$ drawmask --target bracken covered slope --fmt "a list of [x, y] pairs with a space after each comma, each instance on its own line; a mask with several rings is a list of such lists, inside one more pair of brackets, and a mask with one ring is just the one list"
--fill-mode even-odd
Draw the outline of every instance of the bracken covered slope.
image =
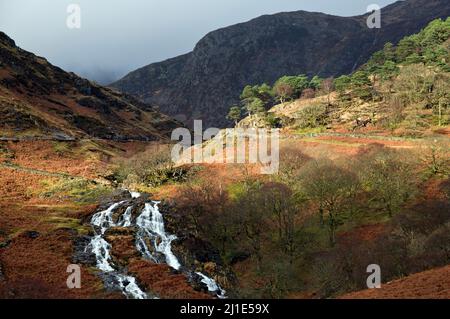
[[169, 117], [158, 112], [148, 105], [143, 103], [132, 97], [109, 88], [105, 88], [52, 65], [44, 59], [21, 49], [5, 34], [0, 31], [0, 139], [20, 139], [35, 138], [58, 139], [70, 139], [84, 137], [123, 140], [154, 140], [165, 138], [173, 128], [181, 125]]
[[450, 266], [445, 267], [431, 270], [409, 276], [402, 279], [393, 281], [382, 286], [381, 289], [373, 289], [347, 294], [341, 297], [343, 299], [421, 299], [450, 299]]
[[227, 124], [225, 117], [229, 107], [239, 101], [239, 95], [246, 84], [272, 83], [281, 76], [288, 74], [302, 74], [326, 76], [334, 76], [349, 73], [367, 61], [371, 54], [380, 49], [387, 42], [396, 42], [406, 35], [417, 32], [433, 19], [450, 16], [450, 2], [446, 0], [409, 0], [396, 2], [382, 10], [382, 29], [369, 29], [366, 23], [368, 15], [352, 17], [340, 17], [323, 14], [300, 11], [263, 16], [250, 21], [214, 31], [205, 36], [196, 46], [193, 52], [162, 62], [149, 65], [130, 73], [112, 86], [148, 102], [159, 106], [162, 111], [189, 123], [194, 119], [203, 119], [206, 125], [222, 126]]

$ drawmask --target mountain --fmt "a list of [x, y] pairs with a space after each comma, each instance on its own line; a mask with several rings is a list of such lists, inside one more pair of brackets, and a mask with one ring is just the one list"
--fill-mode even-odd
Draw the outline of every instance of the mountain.
[[[238, 127], [281, 127], [304, 133], [339, 133], [359, 131], [374, 134], [388, 134], [392, 136], [412, 137], [416, 138], [437, 134], [444, 136], [449, 134], [446, 128], [450, 123], [450, 39], [450, 16], [446, 20], [435, 19], [418, 33], [402, 38], [397, 45], [385, 45], [383, 49], [373, 54], [370, 59], [355, 72], [335, 78], [332, 84], [328, 81], [322, 82], [307, 81], [304, 76], [293, 76], [281, 78], [274, 87], [260, 85], [245, 89], [245, 95], [241, 97], [244, 106], [235, 117]], [[269, 93], [276, 90], [278, 83], [283, 83], [293, 89], [281, 99], [278, 95], [276, 100], [282, 102], [272, 107], [274, 99]], [[249, 108], [253, 113], [240, 121], [240, 115]], [[251, 108], [258, 100], [263, 106], [259, 111]], [[299, 92], [307, 93], [299, 96]], [[298, 87], [294, 89], [297, 82]]]
[[15, 45], [14, 41], [0, 31], [0, 139], [20, 139], [35, 138], [58, 139], [70, 139], [86, 137], [122, 140], [154, 140], [166, 138], [173, 129], [181, 124], [155, 110], [150, 106], [139, 101], [135, 98], [108, 88], [97, 85], [72, 73], [68, 73], [52, 65], [45, 59], [23, 50]]
[[367, 61], [371, 54], [380, 49], [388, 42], [396, 42], [406, 35], [416, 33], [433, 19], [450, 16], [450, 2], [446, 0], [410, 0], [397, 2], [382, 9], [382, 27], [378, 29], [368, 29], [366, 22], [369, 14], [352, 17], [341, 17], [324, 14], [301, 11], [262, 16], [250, 21], [214, 31], [205, 36], [190, 53], [158, 63], [151, 64], [132, 72], [110, 86], [133, 95], [147, 102], [159, 106], [160, 110], [189, 124], [194, 119], [202, 119], [205, 126], [223, 126], [228, 124], [225, 117], [230, 106], [239, 102], [239, 95], [245, 85], [267, 82], [272, 83], [282, 75], [291, 74], [319, 75], [325, 77], [350, 73]]

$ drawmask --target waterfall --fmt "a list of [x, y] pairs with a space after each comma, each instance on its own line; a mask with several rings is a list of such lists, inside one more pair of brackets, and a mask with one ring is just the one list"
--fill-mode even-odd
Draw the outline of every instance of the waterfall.
[[[109, 228], [116, 227], [122, 227], [127, 228], [136, 226], [136, 248], [141, 254], [143, 258], [150, 260], [156, 263], [165, 263], [175, 270], [180, 270], [182, 266], [178, 259], [172, 251], [171, 246], [172, 242], [178, 238], [174, 235], [166, 233], [163, 215], [161, 213], [158, 206], [159, 202], [154, 201], [146, 203], [141, 213], [133, 224], [132, 215], [134, 205], [128, 205], [125, 211], [118, 219], [117, 223], [114, 222], [113, 217], [114, 212], [120, 207], [126, 204], [126, 200], [113, 204], [105, 210], [94, 214], [91, 221], [95, 234], [86, 249], [90, 249], [95, 256], [98, 269], [112, 277], [122, 292], [127, 298], [138, 299], [146, 299], [150, 297], [143, 291], [139, 287], [135, 278], [120, 272], [112, 262], [111, 253], [111, 246], [106, 240], [104, 235]], [[225, 292], [213, 279], [208, 277], [201, 272], [194, 273], [201, 278], [201, 282], [208, 288], [208, 291], [217, 294], [217, 298], [225, 298]], [[129, 192], [133, 200], [139, 198], [142, 194], [135, 192]], [[159, 255], [164, 256], [164, 260], [159, 259]]]
[[132, 211], [134, 207], [135, 206], [131, 206], [127, 208], [125, 212], [121, 217], [118, 223], [118, 226], [127, 228], [132, 226], [132, 219], [131, 221], [132, 215]]
[[226, 298], [225, 293], [226, 293], [224, 289], [223, 289], [212, 279], [200, 272], [196, 272], [196, 274], [200, 276], [202, 278], [201, 282], [205, 284], [210, 292], [216, 293], [218, 298], [223, 299], [225, 299]]
[[[147, 294], [139, 288], [134, 277], [128, 276], [117, 271], [113, 266], [111, 259], [111, 246], [104, 238], [105, 232], [111, 227], [117, 226], [113, 223], [112, 215], [117, 207], [126, 202], [122, 201], [123, 202], [115, 203], [105, 210], [97, 213], [92, 217], [91, 223], [94, 227], [95, 235], [86, 249], [90, 248], [92, 252], [96, 257], [97, 264], [97, 268], [103, 272], [109, 274], [118, 284], [121, 290], [128, 298], [139, 299], [144, 299], [148, 298]], [[95, 229], [100, 227], [100, 233]]]
[[[177, 237], [166, 233], [165, 230], [163, 217], [158, 208], [158, 202], [153, 202], [152, 204], [146, 203], [143, 211], [137, 219], [136, 224], [138, 227], [138, 250], [145, 242], [145, 237], [151, 240], [156, 251], [163, 254], [165, 257], [165, 262], [171, 267], [177, 270], [179, 270], [181, 266], [178, 260], [171, 250], [171, 245], [172, 241], [177, 239]], [[149, 255], [149, 250], [145, 248], [145, 256], [153, 260], [155, 260], [154, 256]]]

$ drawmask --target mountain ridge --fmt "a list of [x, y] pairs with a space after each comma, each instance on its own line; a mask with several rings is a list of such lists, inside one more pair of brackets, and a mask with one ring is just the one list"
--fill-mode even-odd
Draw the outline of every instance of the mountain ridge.
[[109, 88], [103, 87], [80, 77], [73, 73], [66, 72], [60, 68], [49, 63], [45, 58], [37, 56], [16, 46], [15, 41], [0, 31], [0, 113], [2, 120], [0, 135], [1, 139], [73, 139], [87, 137], [104, 139], [127, 140], [152, 140], [167, 139], [172, 129], [180, 126], [181, 124], [160, 113], [148, 105], [127, 94], [121, 93]]
[[162, 111], [189, 124], [195, 119], [202, 119], [206, 126], [225, 126], [229, 124], [225, 117], [229, 107], [238, 102], [240, 93], [245, 85], [267, 82], [272, 83], [282, 75], [303, 73], [308, 75], [335, 76], [352, 72], [359, 66], [366, 62], [372, 53], [378, 50], [387, 42], [396, 42], [406, 35], [417, 32], [431, 20], [450, 15], [450, 5], [444, 0], [414, 0], [397, 2], [382, 9], [382, 29], [368, 29], [366, 25], [367, 14], [350, 17], [340, 17], [322, 13], [313, 13], [304, 11], [286, 12], [261, 16], [252, 20], [216, 30], [209, 33], [198, 42], [192, 52], [160, 62], [151, 64], [130, 73], [110, 86], [131, 94], [149, 103], [159, 106]]

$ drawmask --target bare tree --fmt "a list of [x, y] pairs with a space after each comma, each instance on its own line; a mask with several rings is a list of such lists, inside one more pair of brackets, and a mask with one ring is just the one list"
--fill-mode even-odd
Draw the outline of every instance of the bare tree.
[[360, 190], [358, 176], [338, 166], [328, 159], [321, 159], [312, 161], [303, 167], [302, 171], [297, 178], [306, 197], [318, 203], [320, 223], [323, 226], [328, 225], [329, 236], [329, 240], [331, 247], [336, 243], [336, 231], [339, 225], [339, 219], [340, 215], [347, 207], [349, 198], [354, 198], [351, 193]]
[[416, 182], [414, 177], [412, 164], [406, 158], [402, 157], [394, 151], [390, 150], [382, 150], [375, 154], [370, 154], [364, 159], [364, 164], [362, 178], [372, 196], [372, 201], [378, 204], [391, 217], [398, 212], [401, 206], [407, 199], [411, 197], [414, 192]]
[[323, 93], [327, 95], [327, 101], [329, 107], [331, 104], [331, 94], [334, 90], [335, 89], [334, 84], [334, 80], [333, 76], [322, 81], [321, 85], [321, 89]]
[[294, 94], [294, 90], [292, 86], [286, 83], [281, 82], [276, 84], [274, 89], [275, 89], [276, 96], [279, 98], [281, 104], [284, 104], [288, 98], [289, 98]]

